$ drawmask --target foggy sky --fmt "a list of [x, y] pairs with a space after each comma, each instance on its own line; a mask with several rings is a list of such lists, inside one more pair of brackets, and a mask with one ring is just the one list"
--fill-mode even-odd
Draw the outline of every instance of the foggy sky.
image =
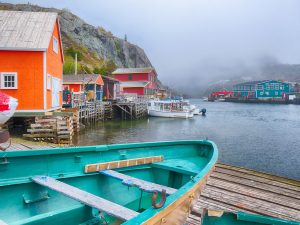
[[[284, 63], [300, 63], [300, 1], [296, 0], [147, 0], [83, 0], [30, 0], [31, 3], [49, 7], [67, 8], [90, 24], [103, 27], [122, 39], [126, 33], [129, 42], [136, 44], [143, 48], [157, 71], [160, 79], [167, 85], [178, 86], [191, 82], [200, 86], [204, 83], [213, 81], [215, 77], [225, 78], [241, 74], [245, 71], [252, 71], [265, 59], [278, 61]], [[10, 3], [26, 3], [29, 1], [11, 0]]]

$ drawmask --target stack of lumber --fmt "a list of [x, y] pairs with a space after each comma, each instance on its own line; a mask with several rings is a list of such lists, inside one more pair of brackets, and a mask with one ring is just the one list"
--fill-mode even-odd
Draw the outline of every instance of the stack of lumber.
[[28, 133], [23, 135], [23, 136], [32, 140], [33, 141], [41, 141], [50, 142], [58, 144], [71, 144], [73, 135], [74, 134], [73, 121], [72, 117], [64, 116], [48, 117], [50, 116], [45, 116], [41, 117], [36, 117], [34, 123], [30, 123], [30, 128], [26, 130]]
[[80, 109], [78, 108], [64, 108], [63, 111], [65, 112], [69, 112], [73, 113], [73, 118], [72, 116], [73, 124], [73, 131], [75, 132], [79, 132], [80, 130]]

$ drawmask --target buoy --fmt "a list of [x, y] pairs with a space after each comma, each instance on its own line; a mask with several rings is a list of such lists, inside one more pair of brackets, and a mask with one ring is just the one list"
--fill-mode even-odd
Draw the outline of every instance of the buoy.
[[202, 109], [201, 110], [202, 116], [205, 116], [206, 112], [206, 109], [204, 108]]

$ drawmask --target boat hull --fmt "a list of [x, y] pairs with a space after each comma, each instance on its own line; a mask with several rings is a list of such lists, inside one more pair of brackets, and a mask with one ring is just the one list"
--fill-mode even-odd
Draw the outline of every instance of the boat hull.
[[[63, 220], [65, 225], [87, 223], [100, 218], [95, 215], [93, 207], [81, 204], [77, 199], [70, 198], [71, 194], [66, 196], [54, 189], [46, 188], [33, 182], [36, 176], [48, 176], [66, 184], [105, 199], [126, 208], [139, 212], [136, 216], [126, 222], [113, 217], [114, 213], [105, 212], [101, 218], [111, 224], [159, 224], [163, 221], [167, 224], [182, 224], [186, 217], [191, 206], [205, 183], [217, 160], [217, 149], [214, 143], [206, 140], [202, 141], [185, 141], [127, 144], [118, 145], [69, 148], [35, 151], [20, 151], [0, 153], [0, 174], [0, 193], [2, 200], [0, 204], [0, 219], [10, 224], [25, 224], [29, 225], [38, 224], [54, 225]], [[127, 186], [122, 182], [97, 172], [101, 169], [105, 170], [112, 169], [122, 174], [176, 189], [176, 192], [168, 196], [162, 208], [156, 209], [151, 206], [151, 193], [135, 186]]]
[[13, 115], [18, 105], [18, 103], [17, 99], [14, 98], [9, 96], [2, 93], [0, 93], [0, 125], [2, 125], [6, 123]]
[[150, 116], [157, 117], [174, 118], [192, 118], [194, 114], [192, 113], [194, 112], [188, 112], [180, 111], [182, 112], [170, 111], [163, 111], [151, 110], [152, 109], [148, 110], [148, 115]]

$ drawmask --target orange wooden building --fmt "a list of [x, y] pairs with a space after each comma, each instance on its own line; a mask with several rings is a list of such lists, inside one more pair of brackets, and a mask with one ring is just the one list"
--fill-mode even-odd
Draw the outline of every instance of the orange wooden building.
[[56, 13], [44, 12], [34, 12], [6, 11], [0, 10], [0, 91], [18, 99], [19, 104], [16, 112], [46, 112], [61, 108], [62, 104], [62, 85], [63, 63], [63, 53], [58, 18]]

